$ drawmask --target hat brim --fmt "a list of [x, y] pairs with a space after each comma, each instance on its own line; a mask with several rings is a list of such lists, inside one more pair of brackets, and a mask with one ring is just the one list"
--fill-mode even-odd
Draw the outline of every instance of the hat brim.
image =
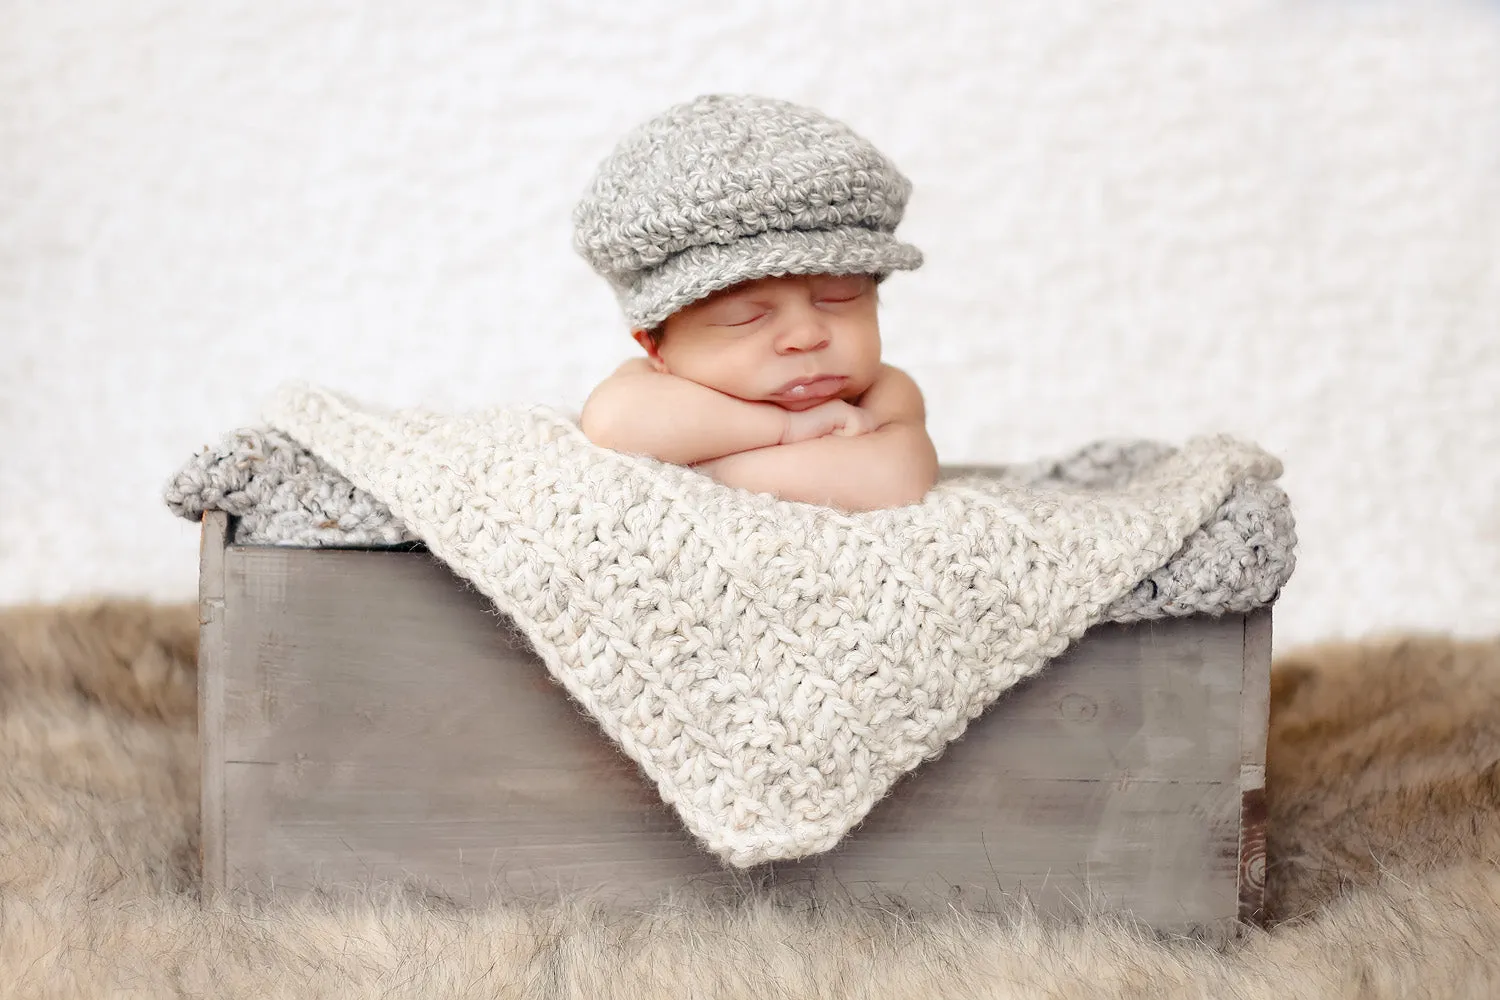
[[800, 231], [774, 231], [719, 244], [692, 247], [677, 254], [659, 266], [639, 275], [616, 293], [632, 329], [651, 330], [675, 312], [715, 292], [749, 280], [777, 276], [811, 274], [871, 274], [881, 278], [897, 270], [914, 270], [923, 263], [921, 251], [887, 233], [859, 227]]

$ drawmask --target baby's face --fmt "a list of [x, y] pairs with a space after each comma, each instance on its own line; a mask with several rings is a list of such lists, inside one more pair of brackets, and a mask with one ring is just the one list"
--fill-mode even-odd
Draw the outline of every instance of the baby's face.
[[865, 275], [815, 275], [765, 278], [736, 285], [681, 310], [666, 320], [660, 344], [652, 345], [644, 334], [637, 334], [657, 368], [745, 400], [772, 402], [792, 410], [807, 409], [833, 398], [856, 399], [874, 382], [880, 367], [881, 352], [875, 279]]

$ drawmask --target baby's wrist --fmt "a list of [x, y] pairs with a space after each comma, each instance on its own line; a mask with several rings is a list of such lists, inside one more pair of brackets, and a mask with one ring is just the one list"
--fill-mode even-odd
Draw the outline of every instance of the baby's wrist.
[[793, 412], [772, 404], [780, 423], [780, 430], [775, 444], [782, 445], [793, 443], [794, 427]]

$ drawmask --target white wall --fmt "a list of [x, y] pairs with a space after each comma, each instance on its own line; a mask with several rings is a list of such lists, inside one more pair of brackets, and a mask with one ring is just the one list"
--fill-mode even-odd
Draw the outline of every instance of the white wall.
[[698, 92], [745, 89], [811, 103], [844, 118], [887, 150], [917, 185], [903, 234], [927, 252], [927, 267], [886, 285], [888, 354], [923, 383], [943, 459], [1003, 461], [1056, 452], [1094, 438], [1232, 430], [1282, 455], [1301, 526], [1300, 566], [1279, 607], [1278, 644], [1400, 627], [1500, 630], [1500, 6], [1492, 2], [1056, 2], [948, 5], [786, 2], [730, 14], [711, 4], [331, 3], [302, 0], [76, 0], [4, 4], [0, 33], [0, 602], [105, 592], [187, 597], [194, 589], [196, 532], [161, 506], [160, 485], [192, 451], [256, 417], [258, 402], [284, 377], [326, 382], [382, 403], [464, 406], [533, 399], [574, 404], [630, 348], [607, 290], [570, 250], [569, 210], [595, 165], [625, 127]]

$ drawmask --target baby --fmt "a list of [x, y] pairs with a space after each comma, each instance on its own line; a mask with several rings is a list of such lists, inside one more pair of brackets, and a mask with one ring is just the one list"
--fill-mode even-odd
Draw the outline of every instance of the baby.
[[877, 284], [894, 270], [919, 267], [922, 254], [894, 238], [911, 185], [875, 148], [842, 124], [808, 108], [753, 96], [707, 96], [673, 108], [627, 135], [604, 165], [575, 213], [577, 249], [611, 283], [645, 357], [625, 362], [592, 392], [582, 411], [582, 430], [595, 444], [693, 467], [727, 485], [854, 512], [919, 502], [937, 479], [937, 457], [925, 427], [924, 398], [909, 375], [881, 361]]

